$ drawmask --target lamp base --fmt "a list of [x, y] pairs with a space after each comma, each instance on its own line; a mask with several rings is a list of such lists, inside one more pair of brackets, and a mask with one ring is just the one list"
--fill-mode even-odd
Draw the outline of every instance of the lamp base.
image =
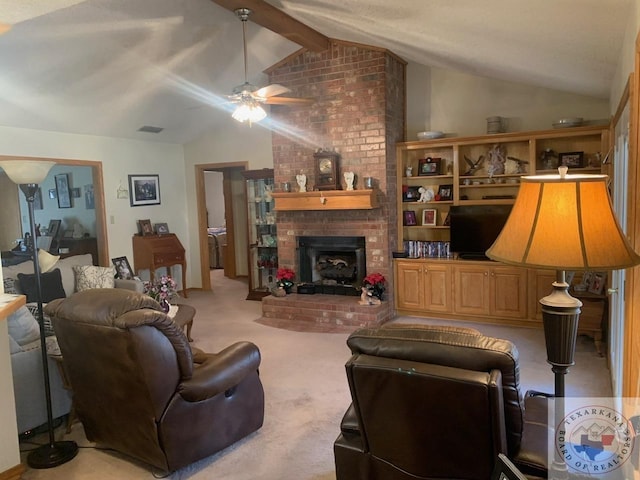
[[75, 441], [58, 441], [43, 445], [30, 452], [27, 458], [27, 464], [34, 469], [43, 469], [56, 467], [69, 461], [77, 455], [79, 449]]

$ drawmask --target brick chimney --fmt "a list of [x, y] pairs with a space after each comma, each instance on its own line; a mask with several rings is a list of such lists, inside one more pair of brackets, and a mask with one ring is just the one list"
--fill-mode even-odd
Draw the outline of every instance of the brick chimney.
[[296, 189], [295, 175], [301, 173], [307, 175], [307, 189], [312, 190], [315, 182], [313, 153], [319, 149], [336, 150], [340, 155], [340, 174], [342, 189], [346, 188], [342, 172], [353, 171], [356, 177], [355, 189], [364, 189], [364, 177], [373, 177], [380, 207], [372, 210], [308, 211], [277, 212], [279, 265], [297, 269], [296, 240], [297, 236], [364, 236], [366, 240], [366, 264], [368, 273], [379, 272], [386, 277], [388, 284], [386, 296], [390, 312], [394, 312], [392, 251], [397, 250], [396, 161], [395, 144], [405, 137], [405, 62], [387, 50], [368, 46], [332, 40], [331, 48], [321, 53], [300, 50], [269, 69], [269, 83], [280, 83], [293, 91], [285, 96], [312, 98], [316, 101], [312, 106], [272, 106], [274, 171], [276, 190], [286, 180]]

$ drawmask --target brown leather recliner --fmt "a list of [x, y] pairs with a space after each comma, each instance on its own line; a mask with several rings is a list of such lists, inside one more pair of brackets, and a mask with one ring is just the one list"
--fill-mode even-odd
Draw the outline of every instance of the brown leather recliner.
[[50, 302], [45, 309], [52, 320], [73, 392], [74, 404], [88, 439], [138, 459], [167, 472], [171, 472], [223, 449], [260, 428], [264, 418], [264, 392], [258, 373], [261, 353], [253, 343], [238, 342], [216, 354], [197, 354], [195, 360], [188, 342], [181, 329], [163, 312], [155, 301], [146, 295], [119, 289], [99, 289], [80, 292], [68, 298]]
[[[478, 479], [489, 480], [499, 452], [519, 461], [518, 466], [532, 476], [546, 477], [547, 459], [546, 397], [530, 396], [523, 400], [519, 388], [518, 351], [511, 342], [485, 336], [472, 329], [396, 324], [390, 326], [360, 329], [352, 334], [347, 341], [353, 355], [345, 366], [353, 402], [342, 420], [341, 432], [334, 445], [337, 480]], [[525, 404], [532, 404], [532, 419], [525, 415]]]

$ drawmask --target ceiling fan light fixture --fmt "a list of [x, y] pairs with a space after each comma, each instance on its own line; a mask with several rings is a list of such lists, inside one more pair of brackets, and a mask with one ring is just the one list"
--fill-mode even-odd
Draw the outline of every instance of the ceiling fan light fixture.
[[243, 102], [239, 104], [233, 113], [232, 118], [242, 123], [249, 121], [250, 124], [258, 122], [264, 119], [267, 115], [264, 109], [258, 104], [254, 102]]

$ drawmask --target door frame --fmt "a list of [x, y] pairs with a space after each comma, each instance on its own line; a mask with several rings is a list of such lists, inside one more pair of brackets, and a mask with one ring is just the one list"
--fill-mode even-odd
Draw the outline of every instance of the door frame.
[[99, 264], [103, 266], [110, 266], [110, 261], [108, 247], [107, 229], [105, 205], [104, 192], [104, 186], [102, 166], [102, 162], [89, 160], [81, 160], [58, 158], [5, 155], [0, 155], [0, 160], [5, 161], [50, 161], [54, 162], [58, 165], [75, 166], [84, 166], [91, 167], [94, 189], [96, 232]]
[[[640, 138], [639, 123], [640, 95], [638, 95], [640, 88], [640, 33], [636, 38], [634, 71], [629, 82], [631, 86], [629, 94], [631, 99], [630, 106], [629, 149], [627, 215], [628, 236], [635, 251], [640, 251], [640, 215], [637, 204], [640, 200], [640, 187], [636, 184], [640, 177], [640, 167], [638, 142]], [[640, 349], [638, 345], [640, 338], [640, 268], [636, 267], [627, 271], [624, 296], [625, 300], [624, 364], [622, 392], [624, 397], [637, 397], [640, 393]]]
[[[197, 223], [200, 251], [201, 284], [203, 290], [212, 290], [210, 276], [208, 239], [207, 230], [208, 223], [206, 203], [205, 184], [205, 172], [210, 171], [215, 171], [225, 173], [228, 169], [247, 170], [248, 166], [248, 162], [228, 162], [224, 163], [216, 163], [198, 164], [194, 166], [195, 170], [196, 197], [197, 215]], [[227, 197], [231, 194], [224, 189], [225, 205], [225, 216], [227, 220], [227, 255], [235, 260], [235, 238], [233, 226], [233, 212], [231, 199]], [[230, 208], [229, 212], [226, 208]]]

